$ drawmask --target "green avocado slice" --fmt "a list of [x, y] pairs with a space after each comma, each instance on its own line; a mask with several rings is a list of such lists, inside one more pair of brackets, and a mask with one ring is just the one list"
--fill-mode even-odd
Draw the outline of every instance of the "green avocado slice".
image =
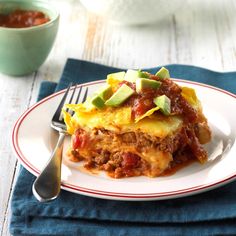
[[124, 77], [124, 80], [128, 81], [133, 83], [136, 82], [137, 78], [149, 78], [149, 75], [146, 73], [140, 70], [133, 70], [129, 69], [129, 71], [128, 69]]
[[139, 79], [139, 72], [137, 70], [133, 70], [129, 69], [129, 71], [128, 69], [124, 77], [124, 80], [131, 82], [135, 82], [138, 77]]
[[112, 87], [109, 85], [101, 89], [98, 93], [99, 94], [94, 95], [91, 100], [91, 104], [97, 108], [100, 109], [104, 108], [105, 104], [105, 101], [111, 97], [112, 95]]
[[171, 111], [171, 102], [169, 98], [165, 95], [160, 95], [162, 96], [159, 96], [155, 98], [154, 98], [153, 102], [159, 107], [161, 112], [165, 115], [170, 115]]
[[91, 100], [91, 104], [96, 107], [96, 108], [101, 109], [105, 107], [105, 101], [99, 96], [98, 95], [94, 96]]
[[105, 105], [109, 106], [113, 106], [115, 107], [120, 105], [130, 97], [135, 91], [125, 84], [124, 84], [108, 99], [105, 103]]
[[124, 77], [126, 73], [124, 72], [126, 71], [122, 71], [120, 72], [112, 73], [107, 75], [107, 79], [111, 78], [122, 81], [123, 79], [124, 81]]
[[105, 101], [111, 97], [113, 92], [112, 91], [112, 87], [109, 85], [108, 85], [104, 87], [99, 91], [98, 96], [99, 96]]
[[161, 86], [161, 82], [149, 79], [143, 78], [138, 78], [136, 81], [136, 91], [139, 93], [143, 91], [143, 89], [150, 88], [156, 89], [160, 87]]
[[170, 77], [170, 75], [168, 70], [164, 67], [162, 67], [155, 75], [159, 77], [161, 79], [171, 78]]
[[149, 78], [149, 75], [146, 73], [140, 70], [138, 70], [138, 78]]

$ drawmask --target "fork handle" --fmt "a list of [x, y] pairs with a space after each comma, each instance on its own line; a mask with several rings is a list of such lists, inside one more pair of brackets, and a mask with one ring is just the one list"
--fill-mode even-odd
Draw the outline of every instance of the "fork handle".
[[54, 150], [53, 151], [49, 161], [41, 173], [37, 178], [34, 183], [32, 187], [32, 190], [34, 195], [40, 202], [44, 202], [49, 201], [54, 199], [59, 195], [61, 187], [61, 165], [62, 159], [63, 145], [66, 134], [62, 129], [59, 133], [59, 136], [58, 141]]

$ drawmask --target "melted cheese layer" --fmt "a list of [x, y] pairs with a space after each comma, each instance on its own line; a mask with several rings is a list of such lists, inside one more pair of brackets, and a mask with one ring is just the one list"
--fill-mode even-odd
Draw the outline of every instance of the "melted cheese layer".
[[168, 117], [160, 115], [150, 116], [143, 119], [136, 123], [131, 119], [131, 108], [127, 107], [121, 107], [113, 110], [109, 109], [99, 110], [87, 112], [79, 111], [77, 110], [74, 116], [72, 118], [68, 113], [64, 115], [69, 134], [73, 134], [77, 128], [83, 128], [84, 130], [88, 130], [96, 128], [100, 129], [101, 128], [111, 131], [120, 133], [133, 131], [134, 132], [138, 131], [149, 134], [149, 135], [158, 137], [163, 138], [173, 133], [180, 128], [183, 122], [181, 118], [177, 116], [168, 116]]

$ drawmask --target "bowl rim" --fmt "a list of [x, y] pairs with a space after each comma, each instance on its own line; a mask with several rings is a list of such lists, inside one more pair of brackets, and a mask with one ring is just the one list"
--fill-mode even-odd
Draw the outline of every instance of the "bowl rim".
[[19, 28], [12, 28], [8, 27], [0, 26], [0, 31], [9, 31], [13, 32], [30, 31], [36, 30], [49, 26], [60, 19], [60, 14], [54, 5], [54, 4], [51, 3], [47, 1], [41, 0], [36, 0], [32, 1], [24, 0], [19, 1], [15, 0], [1, 0], [0, 2], [0, 6], [2, 4], [15, 4], [19, 6], [20, 7], [21, 5], [28, 4], [34, 7], [34, 6], [38, 6], [38, 4], [45, 8], [46, 9], [53, 12], [55, 15], [52, 19], [51, 17], [49, 21], [45, 23], [40, 25], [27, 27]]

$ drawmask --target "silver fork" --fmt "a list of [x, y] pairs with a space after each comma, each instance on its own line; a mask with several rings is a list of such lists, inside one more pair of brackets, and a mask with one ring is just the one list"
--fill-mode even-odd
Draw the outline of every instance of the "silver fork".
[[[44, 202], [56, 199], [60, 192], [61, 186], [61, 167], [63, 147], [64, 139], [67, 134], [66, 130], [66, 126], [64, 122], [63, 118], [61, 114], [61, 111], [65, 103], [69, 96], [69, 92], [73, 84], [70, 84], [65, 93], [51, 121], [51, 127], [59, 132], [59, 137], [55, 148], [52, 153], [50, 158], [44, 169], [42, 171], [40, 175], [38, 176], [33, 184], [32, 189], [34, 195], [39, 202]], [[77, 88], [77, 84], [73, 89], [72, 93], [67, 103], [71, 103], [74, 97]], [[82, 87], [79, 88], [78, 94], [74, 103], [78, 103], [81, 93]], [[82, 103], [87, 99], [88, 88], [86, 88], [83, 96]], [[70, 114], [73, 115], [73, 113]]]

